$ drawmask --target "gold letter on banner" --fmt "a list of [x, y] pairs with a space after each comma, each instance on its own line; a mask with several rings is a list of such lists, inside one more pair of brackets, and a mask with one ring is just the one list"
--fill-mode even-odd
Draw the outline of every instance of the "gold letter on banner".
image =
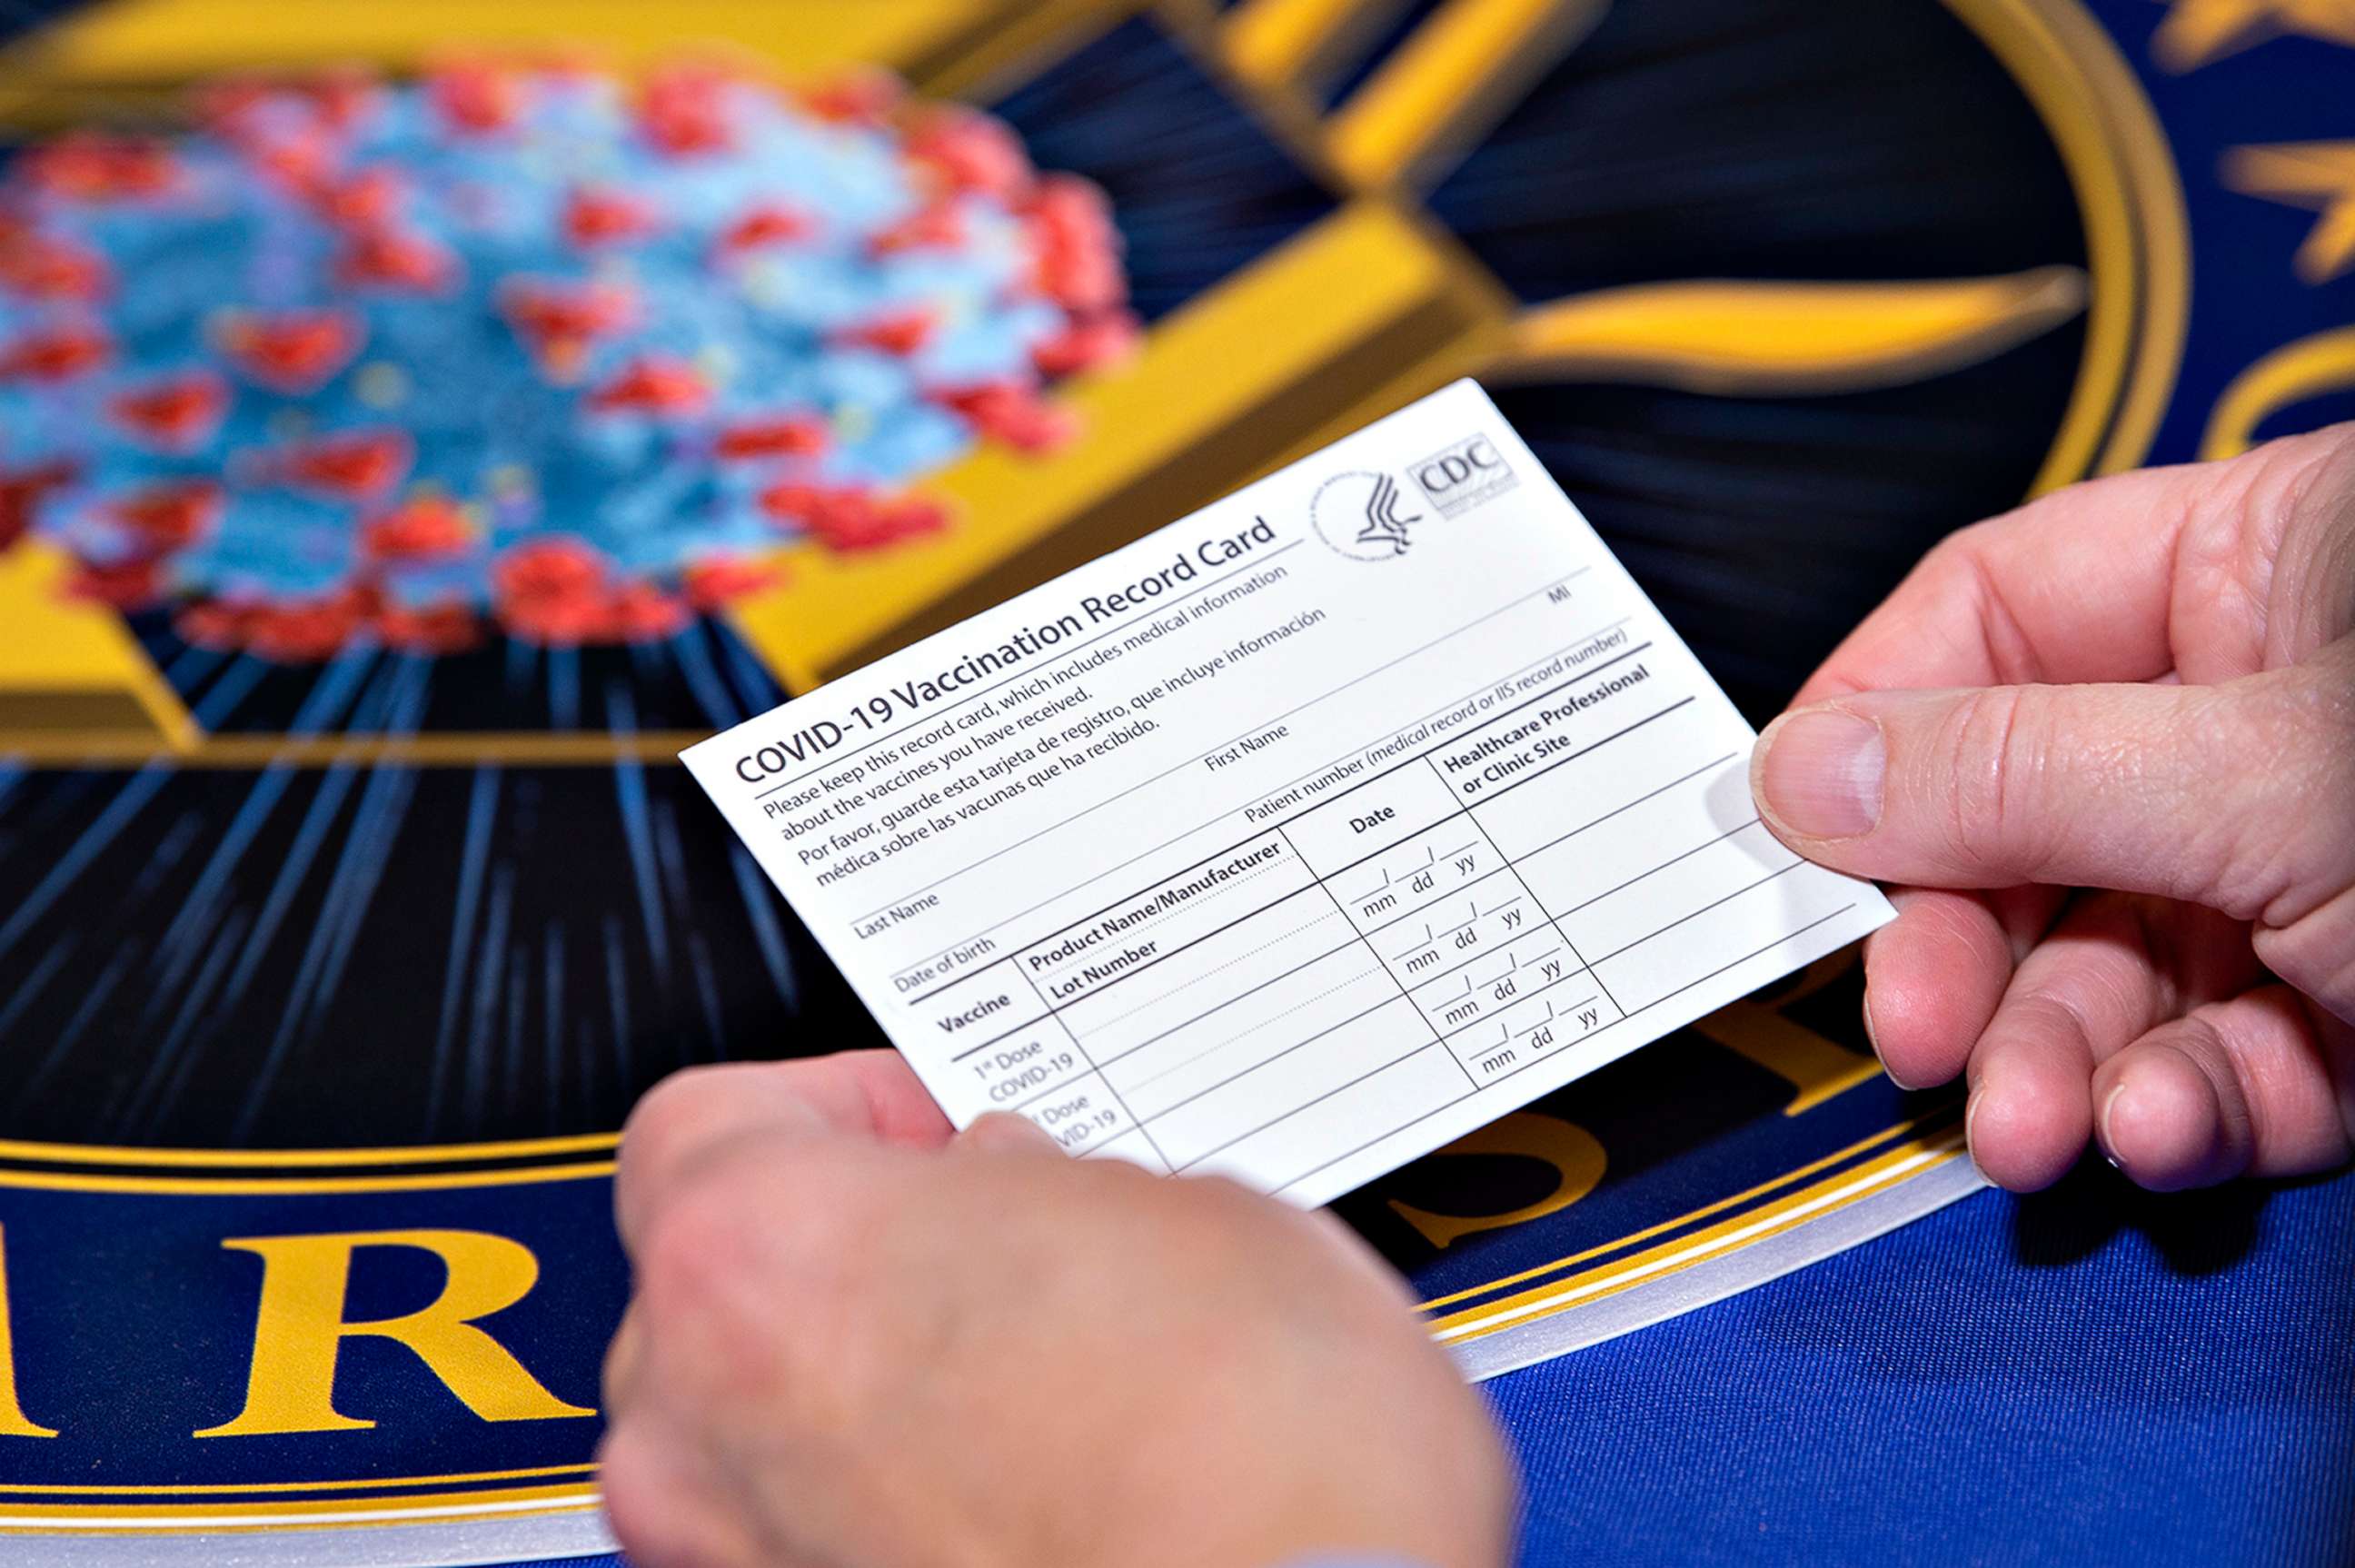
[[1601, 1144], [1585, 1129], [1550, 1115], [1525, 1112], [1510, 1115], [1445, 1147], [1437, 1155], [1514, 1156], [1538, 1160], [1552, 1168], [1558, 1179], [1554, 1191], [1537, 1201], [1506, 1213], [1468, 1217], [1435, 1213], [1393, 1200], [1390, 1206], [1434, 1247], [1444, 1249], [1465, 1236], [1532, 1221], [1568, 1207], [1590, 1192], [1603, 1177], [1608, 1160]]
[[12, 1322], [4, 1249], [0, 1251], [0, 1436], [54, 1438], [59, 1434], [33, 1423], [23, 1413], [17, 1394], [13, 1348]]
[[[197, 1432], [198, 1437], [365, 1429], [375, 1422], [344, 1416], [333, 1405], [338, 1350], [348, 1337], [389, 1339], [408, 1349], [464, 1403], [485, 1421], [502, 1422], [588, 1416], [596, 1412], [562, 1403], [538, 1383], [507, 1350], [474, 1322], [517, 1303], [536, 1284], [539, 1268], [532, 1252], [511, 1239], [472, 1231], [417, 1230], [226, 1240], [223, 1248], [257, 1253], [264, 1267], [246, 1407], [226, 1424]], [[405, 1247], [431, 1252], [445, 1264], [448, 1278], [439, 1296], [416, 1313], [378, 1320], [348, 1323], [344, 1316], [352, 1258], [364, 1247]]]
[[1785, 1115], [1796, 1116], [1880, 1074], [1878, 1060], [1844, 1048], [1785, 1016], [1782, 1008], [1824, 987], [1856, 961], [1855, 949], [1844, 949], [1806, 966], [1789, 987], [1768, 1002], [1746, 999], [1727, 1006], [1691, 1026], [1697, 1030], [1790, 1083], [1796, 1093], [1784, 1108]]

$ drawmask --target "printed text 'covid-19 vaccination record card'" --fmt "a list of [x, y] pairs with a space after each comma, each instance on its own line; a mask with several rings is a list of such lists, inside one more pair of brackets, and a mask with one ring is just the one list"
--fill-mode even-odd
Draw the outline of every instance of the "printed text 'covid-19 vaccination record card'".
[[1762, 827], [1745, 779], [1753, 732], [1475, 384], [1460, 381], [1172, 526], [687, 751], [684, 760], [956, 1124], [998, 1108], [1030, 1116], [1075, 1153], [1127, 1158], [1161, 1172], [1220, 1172], [1304, 1204], [1328, 1200], [1865, 934], [1892, 914], [1876, 889], [1801, 861]]

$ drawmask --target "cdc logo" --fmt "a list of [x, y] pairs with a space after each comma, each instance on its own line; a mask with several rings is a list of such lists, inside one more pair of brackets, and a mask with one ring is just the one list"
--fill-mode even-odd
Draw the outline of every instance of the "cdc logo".
[[1463, 440], [1410, 466], [1409, 472], [1416, 485], [1443, 516], [1452, 517], [1513, 486], [1518, 482], [1511, 469], [1487, 435], [1481, 434]]

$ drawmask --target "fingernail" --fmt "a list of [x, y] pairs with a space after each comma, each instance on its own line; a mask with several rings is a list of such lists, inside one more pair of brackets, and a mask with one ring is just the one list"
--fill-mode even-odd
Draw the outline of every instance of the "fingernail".
[[1877, 822], [1881, 807], [1887, 750], [1878, 725], [1838, 709], [1819, 709], [1785, 716], [1771, 725], [1764, 736], [1764, 754], [1758, 777], [1762, 804], [1781, 825], [1806, 837], [1847, 838], [1869, 831]]
[[1871, 991], [1868, 988], [1865, 994], [1861, 1008], [1862, 1022], [1869, 1044], [1886, 1076], [1893, 1085], [1902, 1090], [1910, 1090], [1917, 1086], [1905, 1082], [1890, 1064], [1881, 1048], [1873, 1014]]
[[1904, 1080], [1888, 1061], [1879, 1041], [1872, 1004], [1872, 993], [1868, 986], [1861, 1007], [1862, 1022], [1869, 1044], [1887, 1078], [1899, 1089], [1910, 1091], [1921, 1086]]
[[2123, 1165], [2113, 1150], [2115, 1147], [2110, 1125], [2114, 1108], [2126, 1089], [2124, 1083], [2118, 1083], [2105, 1096], [2096, 1113], [2096, 1146], [2103, 1157], [2113, 1168], [2123, 1171]]

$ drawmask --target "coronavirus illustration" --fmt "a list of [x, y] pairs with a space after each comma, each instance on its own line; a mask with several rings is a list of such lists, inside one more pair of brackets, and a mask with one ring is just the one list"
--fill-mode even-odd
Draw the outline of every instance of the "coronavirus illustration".
[[975, 110], [914, 101], [881, 75], [792, 90], [719, 63], [676, 63], [634, 79], [569, 64], [466, 61], [394, 83], [356, 72], [206, 88], [192, 129], [165, 138], [80, 131], [27, 150], [0, 176], [0, 547], [36, 533], [72, 558], [68, 592], [130, 610], [167, 609], [181, 637], [294, 663], [327, 658], [357, 640], [429, 655], [467, 648], [493, 631], [548, 646], [647, 640], [772, 581], [776, 547], [798, 537], [858, 551], [952, 524], [910, 485], [984, 442], [1044, 453], [1075, 433], [1051, 383], [1124, 354], [1135, 339], [1116, 228], [1096, 187], [1033, 169], [1013, 132]]

